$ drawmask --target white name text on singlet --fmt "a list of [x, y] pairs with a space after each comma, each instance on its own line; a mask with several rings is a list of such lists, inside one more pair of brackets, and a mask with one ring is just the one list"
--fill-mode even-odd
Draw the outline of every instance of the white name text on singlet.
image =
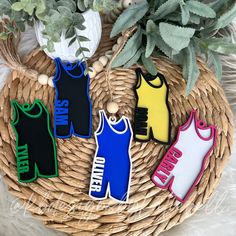
[[103, 177], [104, 172], [105, 158], [101, 157], [96, 157], [95, 160], [93, 167], [93, 169], [91, 181], [91, 191], [93, 191], [100, 192], [101, 190], [102, 183]]

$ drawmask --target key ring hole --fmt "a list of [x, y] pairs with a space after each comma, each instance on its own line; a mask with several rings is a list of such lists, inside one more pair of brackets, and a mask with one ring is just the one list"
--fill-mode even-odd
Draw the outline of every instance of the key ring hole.
[[111, 115], [109, 118], [110, 121], [112, 122], [116, 122], [117, 120], [115, 115]]
[[204, 121], [200, 120], [199, 122], [198, 120], [198, 125], [201, 129], [202, 128], [206, 126], [206, 123]]
[[23, 109], [27, 110], [30, 109], [30, 104], [26, 103], [24, 104], [23, 105]]

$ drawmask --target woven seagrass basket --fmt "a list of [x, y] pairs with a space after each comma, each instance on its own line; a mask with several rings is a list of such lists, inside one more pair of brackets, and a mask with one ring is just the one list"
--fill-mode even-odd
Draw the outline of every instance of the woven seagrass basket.
[[[4, 179], [9, 188], [10, 192], [22, 201], [30, 212], [48, 226], [63, 232], [73, 235], [156, 235], [182, 222], [196, 212], [209, 198], [218, 184], [224, 167], [230, 156], [232, 150], [233, 132], [233, 116], [221, 86], [216, 80], [214, 75], [201, 60], [198, 61], [201, 73], [200, 78], [190, 95], [185, 97], [185, 91], [186, 83], [182, 78], [181, 68], [164, 59], [153, 59], [159, 71], [164, 74], [169, 85], [169, 101], [172, 122], [171, 137], [175, 137], [179, 125], [186, 121], [192, 109], [198, 109], [199, 117], [211, 124], [215, 124], [218, 130], [217, 145], [206, 166], [203, 177], [186, 203], [179, 206], [169, 192], [155, 187], [150, 178], [166, 151], [166, 146], [151, 141], [147, 143], [132, 142], [131, 154], [133, 167], [129, 203], [125, 204], [117, 204], [112, 200], [94, 201], [88, 195], [88, 190], [93, 158], [95, 150], [95, 142], [93, 137], [89, 139], [74, 138], [68, 139], [56, 139], [59, 165], [59, 177], [51, 179], [40, 179], [30, 184], [18, 184], [17, 179], [15, 153], [15, 137], [10, 124], [12, 114], [10, 104], [10, 99], [17, 99], [20, 103], [27, 102], [31, 103], [36, 99], [42, 99], [53, 117], [54, 89], [48, 86], [44, 86], [24, 76], [24, 73], [13, 71], [0, 95], [0, 105], [1, 109], [0, 116], [0, 169], [4, 174]], [[134, 68], [128, 69], [120, 69], [112, 70], [110, 74], [110, 80], [113, 90], [113, 99], [119, 106], [119, 115], [127, 115], [132, 122], [135, 102], [133, 89], [136, 79]], [[108, 88], [105, 78], [105, 69], [91, 79], [90, 91], [93, 107], [93, 132], [98, 126], [98, 109], [106, 109], [106, 104], [109, 99]], [[53, 61], [46, 56], [42, 51], [36, 50], [26, 57], [24, 62], [28, 69], [35, 69], [40, 73], [44, 73], [50, 76], [54, 74], [55, 68]], [[97, 60], [99, 56], [103, 55], [114, 46], [114, 40], [109, 39], [109, 27], [104, 26], [102, 43], [92, 61]]]

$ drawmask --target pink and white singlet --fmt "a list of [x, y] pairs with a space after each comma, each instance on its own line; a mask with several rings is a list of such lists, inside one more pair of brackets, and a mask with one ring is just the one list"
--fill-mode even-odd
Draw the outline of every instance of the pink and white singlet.
[[216, 127], [212, 125], [207, 126], [205, 122], [201, 120], [197, 120], [197, 116], [196, 111], [192, 111], [190, 117], [187, 122], [183, 125], [179, 127], [178, 133], [176, 141], [172, 144], [154, 173], [152, 177], [152, 180], [155, 185], [163, 189], [169, 189], [176, 199], [183, 203], [185, 202], [193, 190], [200, 180], [203, 174], [205, 168], [206, 160], [211, 154], [215, 145], [216, 137]]

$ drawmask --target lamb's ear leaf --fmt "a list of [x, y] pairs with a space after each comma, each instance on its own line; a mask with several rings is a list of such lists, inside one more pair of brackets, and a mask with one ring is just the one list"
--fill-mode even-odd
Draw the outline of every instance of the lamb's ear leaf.
[[168, 45], [173, 49], [176, 51], [179, 51], [183, 49], [184, 48], [188, 47], [190, 40], [193, 36], [195, 32], [195, 29], [187, 27], [183, 27], [177, 26], [167, 23], [162, 22], [162, 23], [159, 24], [160, 33], [162, 38], [165, 42]]
[[146, 58], [150, 57], [155, 47], [156, 41], [156, 33], [158, 30], [158, 29], [156, 25], [152, 20], [148, 20], [147, 23], [146, 28], [147, 40], [145, 56]]
[[155, 75], [157, 74], [157, 69], [155, 65], [150, 57], [148, 58], [146, 58], [144, 52], [141, 57], [142, 61], [142, 62], [144, 66], [150, 74]]
[[197, 62], [196, 54], [194, 48], [194, 47], [191, 42], [190, 44], [185, 50], [186, 55], [185, 68], [185, 75], [183, 76], [187, 76], [185, 78], [187, 81], [186, 91], [185, 92], [187, 96], [189, 95], [197, 80], [200, 74], [200, 73]]
[[124, 68], [129, 68], [136, 63], [137, 63], [140, 58], [141, 54], [142, 54], [143, 50], [141, 47], [136, 53], [124, 66]]
[[227, 40], [227, 38], [211, 38], [209, 39], [203, 39], [199, 42], [206, 48], [217, 53], [224, 54], [236, 54], [236, 44], [233, 43]]
[[182, 24], [185, 25], [189, 22], [190, 17], [190, 13], [188, 9], [185, 5], [180, 5], [181, 9], [181, 12]]
[[217, 21], [214, 28], [216, 29], [220, 29], [225, 27], [231, 23], [235, 17], [236, 15], [236, 2], [231, 9], [222, 15], [221, 16]]
[[123, 12], [117, 19], [113, 26], [113, 28], [111, 32], [110, 37], [114, 37], [115, 36], [121, 32], [135, 25], [139, 20], [143, 18], [143, 17], [147, 12], [149, 8], [149, 5], [146, 0], [141, 2], [130, 6], [125, 10]]
[[219, 80], [221, 80], [222, 76], [222, 66], [220, 58], [220, 55], [217, 53], [210, 51], [208, 51], [208, 57], [212, 63], [214, 67], [216, 75], [216, 78]]
[[153, 20], [157, 20], [163, 18], [169, 14], [173, 12], [178, 8], [179, 4], [179, 0], [169, 0], [165, 2], [161, 5], [160, 6], [156, 11], [154, 14]]
[[216, 16], [216, 14], [214, 10], [209, 6], [208, 5], [198, 1], [192, 0], [186, 2], [186, 6], [190, 12], [191, 12], [202, 17], [209, 18], [215, 18]]
[[112, 68], [115, 68], [121, 66], [125, 64], [134, 56], [141, 46], [142, 40], [142, 34], [141, 29], [139, 26], [137, 30], [134, 34], [127, 42], [125, 46], [121, 52], [118, 55], [115, 59], [112, 64]]

